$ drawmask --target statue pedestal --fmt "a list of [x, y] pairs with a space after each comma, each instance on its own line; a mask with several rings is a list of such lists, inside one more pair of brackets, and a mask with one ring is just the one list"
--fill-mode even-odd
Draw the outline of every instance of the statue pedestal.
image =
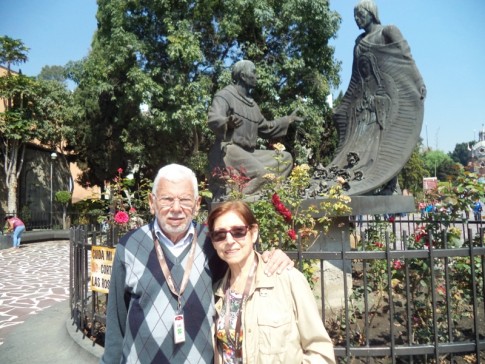
[[[323, 266], [323, 281], [325, 305], [326, 309], [343, 309], [345, 306], [345, 297], [350, 295], [352, 291], [352, 262], [343, 260], [325, 260]], [[414, 197], [410, 196], [394, 195], [389, 196], [352, 196], [349, 205], [352, 209], [351, 215], [376, 215], [415, 212], [415, 208]], [[319, 236], [315, 242], [308, 249], [309, 252], [337, 252], [339, 253], [351, 250], [351, 245], [348, 216], [339, 216], [334, 218], [327, 234]], [[322, 200], [314, 199], [304, 201], [304, 205], [319, 205]], [[315, 287], [316, 296], [322, 297], [321, 284], [317, 284]], [[347, 282], [347, 295], [345, 295], [344, 282], [345, 278]], [[317, 225], [316, 230], [322, 227]]]

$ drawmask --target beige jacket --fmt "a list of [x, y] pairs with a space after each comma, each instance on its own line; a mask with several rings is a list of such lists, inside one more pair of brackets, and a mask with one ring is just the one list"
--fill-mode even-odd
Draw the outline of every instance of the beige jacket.
[[[298, 363], [335, 363], [333, 345], [323, 324], [312, 292], [303, 274], [296, 269], [292, 269], [281, 274], [268, 277], [263, 273], [265, 264], [257, 253], [258, 265], [255, 280], [242, 311], [243, 340], [243, 363], [250, 364], [266, 364], [279, 363], [283, 364]], [[223, 288], [228, 277], [227, 273], [216, 289], [216, 306], [217, 316], [220, 314], [224, 298]], [[217, 349], [215, 363], [222, 363], [222, 355]]]

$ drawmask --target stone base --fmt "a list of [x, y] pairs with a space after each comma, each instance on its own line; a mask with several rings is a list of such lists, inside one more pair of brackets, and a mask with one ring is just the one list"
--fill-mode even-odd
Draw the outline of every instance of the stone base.
[[11, 248], [12, 246], [12, 239], [11, 235], [0, 235], [0, 250], [5, 249]]
[[[352, 265], [351, 261], [336, 260], [326, 260], [323, 265], [323, 276], [324, 298], [326, 311], [343, 309], [345, 304], [344, 278], [346, 279], [347, 289], [347, 298], [352, 294]], [[351, 201], [349, 205], [352, 209], [351, 215], [377, 215], [416, 212], [414, 197], [410, 196], [394, 195], [389, 196], [352, 196]], [[358, 238], [350, 233], [348, 228], [349, 224], [349, 216], [334, 217], [327, 235], [320, 235], [315, 242], [308, 249], [308, 251], [315, 252], [345, 252], [356, 248]], [[304, 206], [313, 205], [319, 205], [322, 200], [314, 199], [304, 201]], [[322, 298], [321, 285], [319, 282], [315, 287], [315, 295]], [[322, 227], [317, 225], [315, 229], [322, 231]], [[322, 272], [319, 272], [321, 277]]]
[[[347, 282], [347, 296], [352, 293], [352, 267], [350, 261], [345, 262], [342, 260], [326, 260], [323, 264], [323, 273], [319, 272], [320, 277], [323, 277], [323, 285], [325, 305], [326, 310], [330, 309], [335, 310], [343, 309], [345, 306], [344, 278]], [[351, 249], [349, 231], [344, 227], [348, 225], [348, 217], [335, 217], [327, 235], [321, 236], [308, 248], [308, 251], [315, 252], [320, 252], [331, 251], [336, 252], [347, 251]], [[318, 297], [322, 297], [321, 287], [321, 283], [316, 285], [314, 292]]]

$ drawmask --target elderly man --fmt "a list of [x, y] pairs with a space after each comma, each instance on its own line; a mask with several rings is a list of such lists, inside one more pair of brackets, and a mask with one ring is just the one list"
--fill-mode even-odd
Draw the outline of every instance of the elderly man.
[[[208, 126], [216, 135], [216, 141], [211, 150], [209, 156], [210, 166], [212, 171], [216, 168], [224, 168], [231, 167], [243, 173], [249, 180], [248, 184], [244, 187], [243, 192], [248, 195], [257, 193], [264, 181], [262, 176], [270, 172], [287, 177], [292, 170], [292, 156], [286, 152], [281, 152], [281, 160], [276, 160], [274, 151], [256, 149], [258, 136], [264, 138], [275, 138], [285, 136], [289, 126], [294, 120], [302, 120], [296, 114], [296, 110], [290, 115], [271, 121], [266, 120], [262, 114], [256, 102], [251, 98], [250, 93], [255, 86], [257, 81], [255, 65], [251, 61], [243, 60], [238, 62], [233, 66], [232, 75], [233, 83], [216, 93], [209, 111], [208, 120]], [[218, 190], [225, 187], [212, 183], [210, 187], [216, 198], [225, 193]]]
[[[213, 363], [212, 326], [214, 313], [213, 284], [222, 277], [227, 267], [217, 256], [208, 237], [206, 227], [192, 222], [200, 206], [197, 181], [193, 172], [184, 166], [173, 164], [160, 169], [155, 179], [149, 201], [154, 220], [149, 224], [130, 232], [122, 238], [117, 246], [112, 272], [107, 311], [107, 329], [105, 337], [105, 351], [100, 363]], [[292, 264], [285, 255], [279, 252], [271, 258], [273, 272]]]

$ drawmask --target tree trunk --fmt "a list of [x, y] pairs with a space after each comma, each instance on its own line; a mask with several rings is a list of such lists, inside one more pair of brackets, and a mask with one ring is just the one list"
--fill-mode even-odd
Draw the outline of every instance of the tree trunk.
[[[10, 144], [10, 151], [7, 147], [7, 150], [5, 162], [6, 184], [8, 190], [7, 205], [7, 213], [14, 213], [18, 214], [19, 212], [17, 208], [18, 203], [17, 198], [18, 179], [23, 165], [25, 150], [25, 144], [21, 144], [17, 141]], [[20, 157], [19, 154], [20, 149], [21, 150]]]
[[8, 185], [8, 192], [7, 209], [7, 213], [18, 213], [17, 208], [17, 194], [18, 180], [15, 168], [12, 168], [12, 169], [7, 177]]

